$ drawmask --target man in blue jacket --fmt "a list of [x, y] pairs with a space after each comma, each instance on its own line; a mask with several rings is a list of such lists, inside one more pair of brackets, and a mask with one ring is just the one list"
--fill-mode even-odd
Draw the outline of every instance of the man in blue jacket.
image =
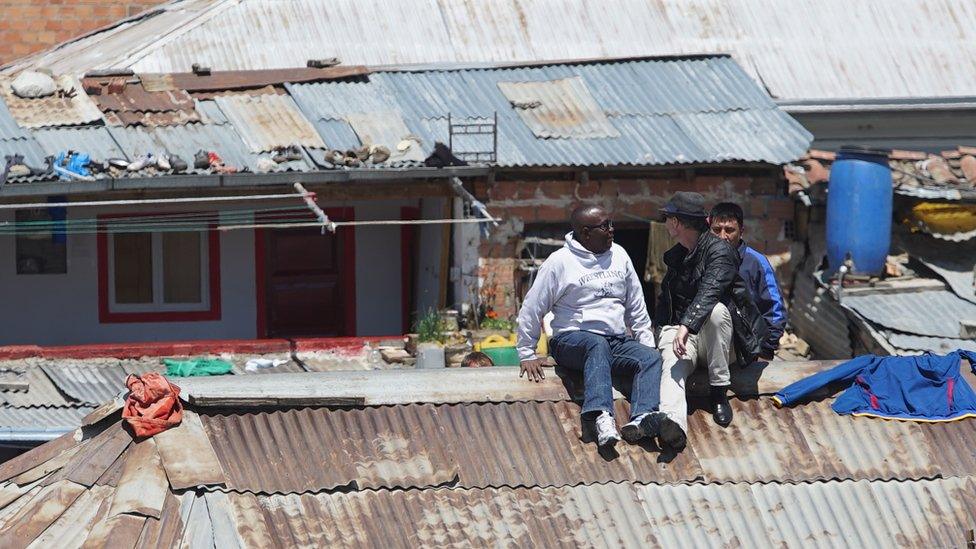
[[763, 341], [760, 359], [771, 360], [778, 347], [787, 322], [787, 314], [783, 298], [777, 282], [774, 270], [766, 257], [757, 251], [746, 245], [742, 238], [744, 231], [744, 213], [739, 205], [729, 202], [723, 202], [714, 206], [709, 215], [710, 228], [714, 234], [727, 241], [738, 251], [741, 261], [739, 272], [749, 290], [756, 305], [768, 324], [769, 330], [768, 337]]

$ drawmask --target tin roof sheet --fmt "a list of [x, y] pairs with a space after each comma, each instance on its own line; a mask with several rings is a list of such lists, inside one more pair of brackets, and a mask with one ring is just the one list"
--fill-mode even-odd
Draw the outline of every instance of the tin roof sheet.
[[[286, 5], [274, 0], [223, 2], [195, 0], [164, 4], [153, 16], [127, 22], [14, 63], [12, 70], [34, 65], [81, 73], [98, 68], [126, 68], [141, 72], [180, 72], [197, 63], [222, 71], [292, 67], [308, 59], [339, 58], [343, 63], [374, 66], [437, 63], [486, 63], [729, 52], [775, 97], [790, 99], [842, 99], [969, 96], [976, 87], [973, 71], [952, 70], [950, 61], [963, 68], [976, 61], [976, 30], [965, 23], [976, 19], [976, 6], [947, 0], [896, 0], [883, 4], [799, 0], [773, 8], [764, 0], [745, 0], [734, 5], [698, 0], [677, 3], [613, 0], [592, 11], [571, 1], [511, 0], [483, 3], [442, 0], [337, 0], [332, 2], [293, 0]], [[918, 21], [937, 21], [941, 24], [925, 25]]]
[[886, 331], [884, 337], [895, 347], [902, 350], [907, 354], [919, 354], [925, 352], [944, 354], [959, 349], [967, 350], [976, 352], [976, 341], [969, 339], [935, 337], [923, 336]]
[[42, 368], [35, 366], [28, 366], [19, 370], [28, 383], [28, 388], [27, 392], [19, 391], [0, 391], [0, 397], [9, 407], [60, 407], [71, 406], [75, 404], [62, 393], [47, 375]]
[[[261, 493], [313, 492], [349, 485], [358, 489], [430, 487], [455, 477], [457, 487], [548, 486], [633, 481], [658, 483], [810, 481], [820, 479], [884, 479], [937, 477], [943, 466], [941, 453], [964, 450], [958, 444], [937, 451], [920, 425], [836, 415], [825, 402], [774, 411], [769, 400], [733, 401], [737, 421], [726, 430], [715, 426], [709, 415], [700, 410], [691, 417], [689, 448], [665, 465], [648, 458], [647, 447], [627, 445], [618, 448], [620, 456], [607, 462], [588, 445], [582, 445], [578, 406], [569, 402], [540, 402], [450, 405], [408, 405], [352, 410], [305, 409], [251, 414], [209, 414], [202, 417], [218, 457], [228, 475], [228, 489]], [[617, 417], [627, 417], [626, 405], [619, 401]], [[330, 459], [337, 464], [329, 469], [319, 466]]]
[[112, 77], [110, 78], [84, 78], [83, 84], [95, 102], [105, 115], [106, 122], [113, 125], [143, 125], [147, 126], [170, 125], [179, 125], [201, 120], [194, 108], [194, 101], [184, 89], [170, 89], [158, 91], [148, 91], [141, 82], [129, 82], [127, 77]]
[[[801, 156], [812, 136], [771, 102], [727, 56], [699, 59], [647, 60], [615, 63], [573, 64], [507, 69], [477, 69], [373, 73], [367, 82], [328, 82], [285, 86], [332, 148], [352, 148], [360, 144], [344, 125], [330, 123], [358, 113], [397, 110], [410, 130], [419, 137], [425, 152], [429, 154], [435, 141], [448, 142], [447, 115], [457, 121], [491, 119], [497, 114], [498, 164], [505, 166], [609, 165], [658, 165], [679, 163], [716, 163], [736, 160], [779, 164]], [[539, 139], [499, 87], [499, 83], [548, 81], [571, 78], [586, 85], [617, 137], [598, 139]], [[649, 81], [663, 80], [688, 92], [682, 97], [662, 91], [663, 84], [648, 85]], [[491, 150], [491, 135], [470, 147]], [[552, 101], [576, 100], [572, 95], [553, 97]]]
[[105, 366], [95, 367], [54, 364], [46, 364], [41, 366], [44, 371], [60, 390], [76, 401], [86, 404], [96, 406], [112, 400], [121, 392], [125, 391], [125, 379], [127, 375], [121, 366]]
[[19, 442], [24, 443], [49, 441], [77, 428], [81, 425], [83, 418], [95, 408], [88, 406], [17, 408], [6, 406], [0, 406], [0, 442]]
[[958, 338], [960, 333], [960, 320], [967, 319], [976, 320], [976, 304], [964, 300], [947, 290], [909, 291], [860, 295], [854, 293], [845, 293], [841, 302], [843, 306], [852, 309], [874, 323], [898, 331], [918, 335], [948, 338]]
[[5, 141], [18, 139], [25, 140], [30, 139], [29, 134], [22, 128], [18, 125], [7, 106], [2, 96], [0, 96], [0, 142]]
[[105, 126], [90, 126], [88, 127], [66, 128], [53, 128], [33, 130], [32, 135], [43, 151], [44, 155], [54, 155], [71, 150], [89, 154], [93, 161], [103, 161], [112, 158], [134, 159], [136, 155], [126, 155]]
[[302, 114], [295, 103], [290, 97], [276, 94], [252, 95], [237, 94], [217, 96], [214, 100], [230, 123], [234, 125], [252, 153], [271, 152], [278, 148], [296, 145], [305, 147], [325, 149], [326, 145], [315, 129]]
[[37, 128], [82, 125], [102, 120], [102, 113], [84, 90], [79, 80], [71, 76], [63, 75], [57, 78], [58, 90], [53, 96], [33, 99], [19, 97], [12, 92], [10, 78], [0, 77], [0, 93], [3, 97], [11, 114], [22, 128]]
[[619, 137], [620, 134], [609, 121], [606, 114], [596, 102], [583, 80], [577, 76], [556, 80], [533, 82], [498, 82], [498, 87], [524, 122], [528, 125], [535, 136], [539, 138], [600, 138]]

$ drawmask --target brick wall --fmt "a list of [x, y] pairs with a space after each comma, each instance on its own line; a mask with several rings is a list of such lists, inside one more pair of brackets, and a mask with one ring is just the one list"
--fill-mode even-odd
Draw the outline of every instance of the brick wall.
[[[785, 230], [787, 222], [793, 221], [793, 201], [784, 193], [785, 185], [780, 172], [742, 170], [728, 175], [700, 174], [677, 172], [638, 178], [618, 178], [604, 177], [531, 180], [513, 179], [476, 183], [475, 192], [493, 214], [506, 220], [500, 227], [493, 230], [490, 238], [482, 242], [480, 252], [483, 264], [492, 270], [495, 280], [501, 284], [515, 285], [514, 265], [507, 259], [514, 257], [516, 242], [526, 224], [545, 223], [568, 224], [569, 213], [582, 202], [598, 204], [608, 209], [617, 221], [628, 221], [627, 214], [646, 219], [656, 218], [658, 209], [677, 191], [695, 191], [705, 195], [707, 207], [722, 201], [732, 201], [742, 205], [746, 216], [746, 238], [751, 246], [766, 254], [779, 254], [789, 251], [791, 242]], [[514, 313], [514, 302], [507, 302], [499, 311], [502, 315]]]
[[143, 11], [163, 1], [157, 0], [128, 1], [124, 0], [0, 0], [0, 65], [35, 52], [40, 51], [90, 31]]

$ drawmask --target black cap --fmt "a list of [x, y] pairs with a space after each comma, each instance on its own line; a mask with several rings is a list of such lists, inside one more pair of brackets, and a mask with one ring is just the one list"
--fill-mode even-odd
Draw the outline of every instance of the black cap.
[[678, 216], [706, 218], [708, 215], [704, 207], [705, 201], [704, 197], [700, 193], [681, 191], [675, 193], [673, 196], [659, 212], [666, 216]]

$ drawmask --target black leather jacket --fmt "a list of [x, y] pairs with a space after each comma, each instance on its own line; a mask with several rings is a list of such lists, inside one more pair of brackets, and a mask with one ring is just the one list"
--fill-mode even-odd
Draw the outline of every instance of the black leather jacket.
[[746, 364], [753, 362], [760, 352], [762, 342], [768, 334], [768, 328], [752, 299], [744, 281], [738, 273], [740, 258], [733, 246], [706, 230], [700, 236], [694, 249], [690, 254], [682, 245], [676, 245], [664, 254], [664, 262], [669, 267], [662, 284], [662, 291], [657, 303], [655, 315], [655, 324], [658, 328], [669, 325], [685, 325], [692, 334], [697, 334], [710, 315], [716, 303], [723, 303], [729, 308], [733, 323], [733, 341], [740, 360]]

